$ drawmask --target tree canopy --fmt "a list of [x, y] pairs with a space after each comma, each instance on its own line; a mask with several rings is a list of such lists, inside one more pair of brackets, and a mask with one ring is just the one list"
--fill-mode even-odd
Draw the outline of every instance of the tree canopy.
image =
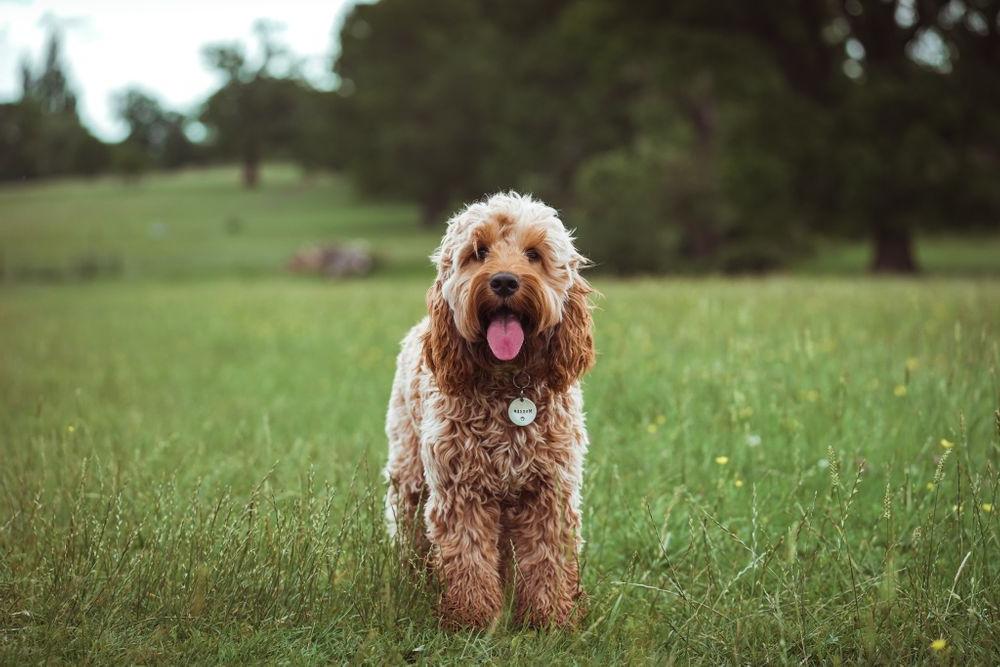
[[440, 224], [460, 203], [510, 187], [535, 193], [560, 208], [600, 267], [624, 273], [699, 270], [754, 271], [778, 267], [821, 236], [870, 238], [874, 271], [911, 271], [918, 268], [911, 241], [917, 233], [998, 227], [1000, 211], [1000, 0], [778, 0], [761, 4], [730, 0], [622, 3], [617, 0], [385, 0], [355, 5], [340, 27], [332, 69], [339, 83], [334, 93], [310, 86], [290, 50], [277, 40], [277, 25], [261, 21], [254, 53], [237, 43], [206, 46], [204, 58], [222, 80], [197, 113], [209, 136], [200, 147], [187, 140], [188, 116], [163, 107], [148, 91], [123, 90], [116, 107], [130, 134], [119, 146], [107, 147], [81, 126], [55, 34], [40, 66], [22, 65], [23, 99], [0, 107], [0, 179], [101, 171], [114, 159], [128, 171], [179, 166], [200, 159], [239, 160], [247, 187], [256, 185], [262, 159], [293, 159], [306, 167], [343, 169], [370, 195], [415, 200], [425, 224]]
[[873, 244], [873, 269], [914, 270], [911, 241], [914, 231], [997, 224], [1000, 207], [992, 182], [1000, 164], [998, 133], [998, 1], [958, 3], [928, 0], [786, 0], [755, 5], [734, 0], [618, 3], [611, 0], [555, 0], [535, 2], [385, 0], [356, 8], [344, 23], [336, 70], [356, 140], [348, 149], [348, 167], [369, 190], [418, 199], [429, 221], [441, 221], [443, 211], [483, 192], [512, 187], [534, 190], [570, 211], [596, 242], [592, 251], [606, 267], [627, 272], [703, 266], [740, 270], [773, 267], [810, 234], [869, 236]]
[[60, 34], [53, 30], [47, 42], [43, 61], [37, 69], [26, 59], [20, 65], [21, 100], [8, 104], [0, 104], [0, 180], [26, 179], [80, 173], [90, 175], [106, 169], [110, 161], [110, 151], [81, 124], [77, 111], [77, 98], [71, 87], [63, 60]]
[[307, 84], [298, 77], [294, 67], [283, 77], [273, 72], [278, 61], [289, 57], [288, 50], [274, 38], [275, 26], [266, 22], [259, 22], [256, 27], [260, 50], [255, 64], [248, 56], [241, 44], [219, 44], [206, 47], [204, 51], [205, 60], [225, 77], [225, 82], [205, 103], [201, 118], [214, 134], [213, 139], [216, 148], [222, 155], [238, 159], [242, 163], [244, 184], [248, 187], [255, 187], [259, 177], [259, 164], [266, 154], [273, 154], [275, 150], [295, 143], [296, 125], [303, 99], [309, 92]]

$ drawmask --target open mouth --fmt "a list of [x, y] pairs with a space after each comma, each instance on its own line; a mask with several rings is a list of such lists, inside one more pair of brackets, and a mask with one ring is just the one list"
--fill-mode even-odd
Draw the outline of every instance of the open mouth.
[[521, 350], [525, 339], [524, 328], [518, 316], [508, 308], [500, 308], [492, 313], [487, 317], [486, 338], [491, 351], [498, 360], [509, 361], [515, 358]]

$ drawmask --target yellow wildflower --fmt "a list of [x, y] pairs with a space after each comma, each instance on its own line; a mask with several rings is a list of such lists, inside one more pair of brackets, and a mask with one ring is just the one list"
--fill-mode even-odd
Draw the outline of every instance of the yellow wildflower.
[[927, 490], [930, 491], [934, 491], [936, 487], [935, 483], [933, 482], [928, 482], [926, 486]]
[[722, 456], [717, 456], [715, 459], [716, 464], [721, 465], [725, 465], [729, 462], [729, 458], [728, 456], [720, 455]]
[[993, 506], [991, 503], [983, 503], [981, 506], [982, 511], [988, 513], [992, 512]]
[[954, 447], [954, 443], [946, 439], [942, 438], [940, 441], [940, 446], [944, 448], [945, 449], [951, 449]]
[[67, 432], [71, 434], [75, 432], [75, 426], [71, 424], [67, 426]]
[[649, 423], [646, 428], [647, 432], [651, 434], [655, 434], [657, 431], [657, 425], [654, 423]]
[[905, 397], [907, 394], [907, 387], [901, 384], [895, 386], [893, 394], [897, 397]]
[[657, 425], [664, 425], [666, 422], [666, 417], [662, 414], [658, 414], [655, 420]]
[[940, 651], [944, 650], [947, 646], [947, 641], [944, 639], [937, 639], [932, 641], [930, 645], [931, 650], [936, 651]]
[[741, 488], [744, 484], [743, 480], [739, 479], [734, 479], [734, 484], [737, 488]]
[[905, 363], [906, 369], [911, 372], [916, 370], [920, 364], [919, 359], [915, 357], [909, 357]]

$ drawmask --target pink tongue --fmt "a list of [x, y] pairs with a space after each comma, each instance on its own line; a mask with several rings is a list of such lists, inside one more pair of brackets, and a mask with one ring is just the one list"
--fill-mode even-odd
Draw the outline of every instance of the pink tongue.
[[499, 315], [490, 322], [486, 335], [489, 346], [494, 355], [501, 361], [508, 361], [516, 357], [520, 350], [524, 340], [524, 333], [520, 322], [513, 315]]

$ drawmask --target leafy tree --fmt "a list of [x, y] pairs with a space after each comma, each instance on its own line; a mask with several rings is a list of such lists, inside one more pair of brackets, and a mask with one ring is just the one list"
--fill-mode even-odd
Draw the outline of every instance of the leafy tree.
[[41, 152], [43, 145], [42, 132], [43, 118], [40, 110], [37, 106], [26, 101], [9, 104], [0, 104], [0, 181], [32, 179], [44, 175]]
[[189, 120], [182, 114], [165, 110], [158, 100], [139, 89], [131, 88], [118, 95], [115, 103], [117, 115], [129, 128], [129, 133], [123, 144], [127, 145], [129, 153], [134, 153], [145, 166], [155, 166], [169, 169], [182, 166], [195, 160], [197, 156], [197, 150], [184, 131]]
[[624, 117], [615, 101], [619, 81], [608, 72], [591, 68], [593, 54], [585, 50], [576, 29], [575, 3], [567, 0], [497, 2], [493, 0], [430, 0], [421, 3], [389, 0], [373, 5], [358, 5], [347, 18], [341, 33], [341, 51], [334, 69], [342, 80], [341, 93], [347, 124], [355, 130], [343, 145], [349, 167], [366, 191], [416, 199], [421, 205], [424, 224], [441, 223], [450, 209], [485, 192], [517, 187], [542, 194], [557, 204], [567, 203], [576, 171], [590, 154], [619, 145], [625, 136]]
[[[813, 122], [796, 133], [802, 141], [786, 143], [780, 155], [798, 175], [798, 205], [813, 228], [829, 232], [868, 235], [872, 242], [872, 269], [878, 271], [914, 271], [917, 267], [911, 244], [914, 231], [998, 223], [1000, 200], [986, 194], [985, 182], [995, 177], [1000, 161], [998, 134], [1000, 102], [996, 72], [1000, 70], [1000, 2], [992, 0], [957, 3], [940, 0], [863, 0], [786, 2], [733, 6], [729, 22], [716, 22], [717, 29], [742, 30], [770, 54], [794, 101], [789, 109], [806, 109]], [[778, 109], [776, 122], [794, 121], [787, 109]]]
[[346, 144], [353, 172], [366, 190], [376, 194], [414, 198], [421, 204], [424, 223], [440, 222], [447, 208], [485, 185], [482, 160], [487, 148], [486, 143], [502, 74], [491, 56], [498, 35], [484, 18], [480, 3], [463, 0], [429, 0], [419, 3], [390, 0], [375, 5], [358, 5], [347, 18], [341, 32], [341, 52], [335, 66], [353, 132]]
[[[631, 236], [653, 223], [674, 228], [653, 236], [664, 241], [660, 255], [694, 266], [751, 269], [772, 267], [800, 248], [807, 233], [871, 238], [874, 270], [913, 271], [912, 237], [915, 231], [997, 224], [1000, 201], [993, 181], [1000, 161], [1000, 101], [998, 0], [782, 0], [760, 4], [735, 0], [619, 3], [615, 0], [547, 0], [542, 2], [481, 0], [386, 1], [357, 7], [344, 23], [336, 70], [341, 78], [342, 121], [354, 130], [343, 144], [350, 170], [369, 191], [418, 199], [426, 221], [438, 221], [457, 201], [513, 185], [532, 190], [577, 213], [582, 225], [615, 225]], [[653, 248], [639, 248], [637, 267], [651, 267]], [[633, 194], [623, 198], [600, 185], [606, 178]]]
[[32, 76], [29, 62], [22, 62], [21, 72], [22, 78], [22, 95], [24, 99], [31, 99], [37, 102], [43, 113], [55, 115], [61, 114], [76, 115], [76, 95], [70, 90], [67, 76], [62, 63], [61, 50], [61, 41], [58, 32], [53, 31], [49, 36], [46, 47], [44, 63], [41, 72], [36, 76]]
[[106, 169], [110, 162], [110, 155], [107, 147], [89, 133], [79, 120], [75, 93], [71, 90], [63, 62], [59, 34], [54, 30], [49, 36], [42, 65], [36, 75], [29, 61], [23, 61], [20, 68], [22, 98], [17, 103], [0, 105], [0, 180], [23, 179], [72, 174], [95, 174]]
[[201, 119], [213, 132], [216, 147], [222, 156], [239, 158], [243, 166], [243, 182], [247, 188], [255, 188], [259, 179], [259, 166], [265, 155], [287, 150], [296, 138], [296, 122], [303, 97], [310, 89], [296, 74], [294, 66], [289, 76], [279, 77], [274, 72], [279, 61], [287, 59], [287, 51], [273, 39], [274, 26], [260, 21], [255, 27], [260, 44], [260, 54], [255, 65], [251, 65], [242, 46], [238, 44], [208, 46], [204, 51], [207, 62], [225, 76], [225, 83], [205, 103]]
[[289, 156], [308, 172], [324, 169], [342, 169], [345, 165], [343, 146], [346, 136], [350, 134], [350, 127], [344, 113], [343, 99], [335, 92], [319, 90], [303, 85], [298, 92], [293, 136], [286, 146]]

